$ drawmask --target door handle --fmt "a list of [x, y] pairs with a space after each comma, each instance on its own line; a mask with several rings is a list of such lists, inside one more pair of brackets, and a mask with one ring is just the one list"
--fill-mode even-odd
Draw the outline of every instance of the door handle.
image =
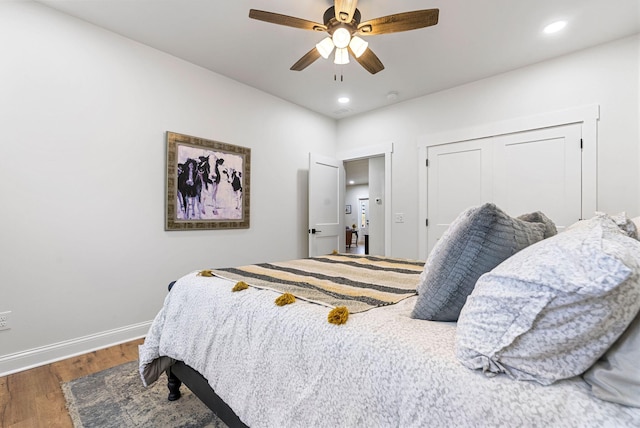
[[321, 230], [317, 230], [314, 228], [312, 228], [310, 232], [312, 234], [314, 234], [322, 232]]

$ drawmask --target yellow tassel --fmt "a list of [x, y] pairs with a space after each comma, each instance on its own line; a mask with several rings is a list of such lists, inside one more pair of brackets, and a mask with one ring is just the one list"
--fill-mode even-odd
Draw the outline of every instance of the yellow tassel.
[[202, 270], [196, 275], [198, 276], [209, 277], [213, 277], [214, 275], [211, 270]]
[[338, 255], [339, 254], [337, 250], [334, 249], [332, 252], [332, 255]]
[[328, 315], [328, 322], [334, 324], [338, 325], [346, 323], [348, 319], [349, 315], [349, 310], [344, 306], [340, 306], [342, 307], [337, 307], [330, 311]]
[[275, 304], [279, 306], [283, 306], [289, 304], [294, 303], [296, 299], [294, 295], [290, 293], [284, 293], [284, 294], [280, 296], [275, 300]]
[[235, 292], [247, 289], [248, 288], [248, 284], [243, 281], [238, 281], [232, 289], [232, 292]]

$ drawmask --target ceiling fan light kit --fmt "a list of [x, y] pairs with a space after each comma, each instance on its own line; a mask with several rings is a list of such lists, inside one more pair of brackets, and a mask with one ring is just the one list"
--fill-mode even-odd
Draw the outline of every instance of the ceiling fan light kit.
[[326, 37], [326, 38], [317, 44], [316, 43], [316, 48], [320, 54], [324, 59], [327, 59], [332, 52], [335, 46], [331, 38], [332, 37]]
[[343, 27], [339, 27], [341, 28], [336, 28], [332, 35], [332, 41], [336, 47], [342, 49], [346, 48], [349, 44], [351, 37], [350, 31]]
[[353, 36], [349, 44], [349, 46], [355, 57], [358, 58], [365, 52], [368, 46], [368, 42], [357, 36]]
[[345, 48], [336, 48], [334, 63], [338, 65], [344, 65], [349, 63], [349, 54], [347, 49]]
[[326, 10], [323, 16], [323, 24], [281, 14], [253, 9], [249, 11], [249, 18], [280, 25], [307, 30], [328, 32], [329, 36], [324, 39], [294, 64], [290, 70], [301, 71], [307, 67], [320, 57], [327, 59], [335, 47], [334, 64], [349, 64], [349, 55], [353, 56], [360, 65], [373, 75], [383, 70], [384, 66], [377, 56], [368, 47], [368, 43], [357, 36], [368, 36], [407, 31], [432, 26], [438, 24], [439, 14], [439, 9], [427, 9], [395, 14], [369, 20], [361, 23], [361, 14], [357, 8], [357, 0], [335, 0], [334, 5]]

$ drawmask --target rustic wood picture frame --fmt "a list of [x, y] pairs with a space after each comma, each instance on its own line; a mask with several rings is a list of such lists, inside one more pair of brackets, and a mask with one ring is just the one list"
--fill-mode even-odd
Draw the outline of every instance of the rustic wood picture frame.
[[251, 149], [217, 141], [166, 131], [166, 191], [165, 230], [241, 229], [250, 227], [250, 195]]

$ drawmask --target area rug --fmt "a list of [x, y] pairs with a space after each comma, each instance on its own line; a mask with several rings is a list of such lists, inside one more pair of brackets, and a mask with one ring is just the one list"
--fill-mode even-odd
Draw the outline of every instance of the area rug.
[[166, 385], [166, 377], [162, 377], [148, 389], [143, 386], [139, 375], [137, 362], [131, 362], [62, 384], [69, 412], [76, 428], [105, 427], [163, 427], [198, 428], [203, 427], [226, 428], [225, 424], [218, 418], [185, 386], [181, 387], [182, 396], [179, 400], [171, 402], [167, 400], [168, 391]]

